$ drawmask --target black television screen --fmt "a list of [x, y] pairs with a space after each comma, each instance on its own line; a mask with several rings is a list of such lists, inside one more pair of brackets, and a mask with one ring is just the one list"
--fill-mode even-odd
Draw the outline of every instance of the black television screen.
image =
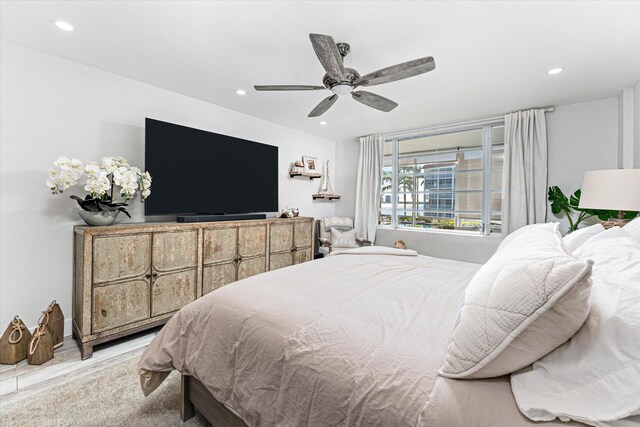
[[145, 203], [145, 215], [178, 214], [212, 214], [266, 212], [278, 211], [278, 147], [196, 129], [147, 118], [145, 128], [145, 167], [152, 177], [151, 194]]

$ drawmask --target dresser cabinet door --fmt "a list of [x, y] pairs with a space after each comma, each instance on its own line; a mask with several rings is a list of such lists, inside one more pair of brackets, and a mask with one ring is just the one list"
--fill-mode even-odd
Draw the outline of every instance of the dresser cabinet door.
[[153, 233], [153, 267], [151, 303], [151, 315], [156, 316], [172, 312], [195, 300], [197, 296], [198, 233], [195, 229], [190, 231], [168, 232]]
[[248, 259], [244, 259], [238, 263], [238, 270], [237, 279], [239, 280], [247, 278], [266, 271], [266, 256], [257, 257]]
[[112, 329], [138, 321], [146, 319], [150, 317], [150, 310], [149, 303], [150, 299], [149, 290], [149, 283], [148, 279], [139, 279], [115, 284], [93, 287], [92, 333], [96, 333]]
[[288, 251], [292, 248], [293, 244], [293, 238], [294, 234], [293, 229], [293, 223], [273, 223], [270, 228], [270, 253], [275, 253], [279, 252]]
[[179, 310], [185, 305], [195, 300], [197, 295], [197, 271], [193, 269], [171, 273], [166, 273], [160, 276], [154, 277], [152, 288], [152, 317]]
[[221, 263], [204, 267], [203, 272], [203, 295], [237, 280], [237, 270], [236, 263], [232, 261], [233, 262]]
[[203, 254], [203, 295], [237, 280], [237, 266], [235, 260], [237, 255], [238, 245], [238, 227], [231, 227], [227, 228], [204, 229]]
[[215, 263], [229, 261], [233, 260], [237, 253], [237, 248], [238, 244], [237, 239], [238, 234], [237, 227], [229, 227], [231, 228], [211, 229], [204, 229], [204, 235], [203, 262], [205, 265]]
[[312, 246], [313, 231], [312, 226], [313, 222], [296, 222], [294, 225], [294, 237], [295, 235], [294, 243], [297, 248], [307, 247]]
[[92, 284], [98, 284], [122, 280], [139, 277], [142, 277], [149, 272], [151, 260], [151, 234], [147, 233], [141, 234], [119, 235], [95, 237], [93, 245], [93, 258], [92, 267], [93, 275]]
[[244, 258], [258, 256], [266, 256], [266, 244], [267, 230], [266, 226], [248, 226], [246, 227], [239, 227], [238, 232], [238, 254]]
[[189, 231], [153, 233], [153, 263], [154, 271], [160, 272], [177, 270], [197, 267], [198, 259], [198, 231]]
[[304, 249], [297, 249], [297, 250], [294, 254], [294, 264], [299, 264], [308, 261], [312, 260], [312, 253], [311, 248], [305, 248], [307, 249], [302, 248]]
[[280, 252], [282, 253], [270, 254], [270, 271], [275, 270], [293, 265], [293, 256], [292, 252]]

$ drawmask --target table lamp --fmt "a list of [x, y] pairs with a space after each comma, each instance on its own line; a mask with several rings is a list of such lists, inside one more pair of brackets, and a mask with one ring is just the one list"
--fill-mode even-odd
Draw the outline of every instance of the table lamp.
[[640, 169], [611, 169], [607, 170], [599, 170], [589, 171], [584, 174], [579, 207], [587, 209], [610, 210], [619, 212], [617, 221], [623, 221], [623, 217], [624, 211], [640, 211]]

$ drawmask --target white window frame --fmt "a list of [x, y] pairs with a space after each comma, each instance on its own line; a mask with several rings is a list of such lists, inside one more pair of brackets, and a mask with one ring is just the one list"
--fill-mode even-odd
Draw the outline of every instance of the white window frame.
[[494, 127], [504, 126], [504, 119], [489, 119], [491, 120], [469, 122], [436, 127], [397, 134], [393, 134], [385, 136], [385, 143], [392, 143], [392, 180], [391, 184], [392, 192], [391, 225], [378, 224], [378, 228], [442, 233], [443, 230], [428, 228], [423, 229], [407, 227], [398, 227], [398, 185], [399, 143], [404, 140], [448, 134], [472, 130], [482, 130], [482, 154], [483, 158], [482, 177], [481, 230], [477, 232], [461, 230], [445, 230], [449, 233], [479, 235], [483, 236], [500, 235], [491, 231], [492, 175], [492, 132]]

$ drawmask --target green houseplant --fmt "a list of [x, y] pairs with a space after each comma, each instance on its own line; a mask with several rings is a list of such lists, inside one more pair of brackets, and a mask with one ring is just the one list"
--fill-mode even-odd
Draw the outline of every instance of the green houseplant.
[[[551, 211], [555, 216], [563, 212], [567, 218], [569, 223], [568, 234], [576, 230], [581, 222], [588, 218], [596, 216], [604, 222], [610, 218], [618, 216], [618, 211], [600, 210], [580, 208], [579, 205], [581, 193], [580, 189], [576, 190], [568, 199], [558, 186], [553, 186], [548, 188], [548, 199], [551, 203]], [[624, 219], [632, 219], [636, 217], [638, 212], [629, 211], [624, 213]], [[579, 213], [575, 219], [572, 217], [576, 210]]]

